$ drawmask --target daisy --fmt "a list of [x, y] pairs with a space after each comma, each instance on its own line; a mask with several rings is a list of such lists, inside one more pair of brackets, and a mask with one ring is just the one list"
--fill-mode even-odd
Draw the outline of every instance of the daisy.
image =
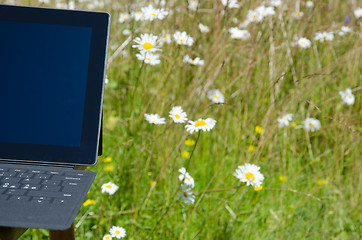
[[160, 63], [159, 56], [158, 54], [149, 53], [149, 52], [142, 51], [138, 54], [136, 54], [137, 59], [143, 61], [147, 64], [152, 65], [156, 65]]
[[179, 175], [179, 179], [180, 181], [184, 181], [184, 185], [185, 184], [191, 187], [192, 188], [194, 188], [195, 184], [194, 185], [194, 180], [191, 176], [186, 170], [183, 166], [179, 171], [181, 174]]
[[103, 193], [108, 193], [109, 195], [113, 195], [118, 189], [119, 187], [113, 183], [111, 182], [109, 182], [104, 184], [101, 187], [102, 190], [100, 191]]
[[362, 8], [360, 7], [358, 7], [355, 11], [354, 9], [354, 14], [357, 19], [359, 19], [362, 15]]
[[229, 29], [229, 33], [231, 34], [231, 38], [236, 39], [240, 39], [245, 40], [249, 38], [250, 38], [250, 32], [249, 34], [248, 30], [243, 30], [236, 28], [238, 27], [234, 27]]
[[224, 103], [224, 95], [217, 89], [211, 89], [213, 90], [209, 90], [207, 94], [208, 99], [209, 99], [214, 103]]
[[112, 236], [110, 234], [106, 234], [103, 238], [103, 240], [111, 240], [112, 238]]
[[244, 182], [248, 185], [247, 186], [251, 185], [254, 187], [259, 187], [261, 186], [264, 179], [264, 178], [263, 174], [258, 170], [261, 168], [253, 164], [245, 163], [245, 165], [241, 166], [237, 166], [239, 167], [235, 170], [234, 175], [237, 178], [242, 182]]
[[295, 19], [301, 19], [301, 17], [305, 14], [303, 12], [297, 11], [292, 14]]
[[121, 24], [122, 23], [126, 21], [130, 18], [130, 15], [127, 13], [121, 13], [118, 20]]
[[247, 14], [247, 18], [246, 16], [248, 22], [258, 22], [262, 21], [263, 17], [259, 12], [253, 10], [249, 10]]
[[173, 34], [173, 37], [177, 44], [181, 45], [185, 45], [192, 46], [194, 41], [193, 38], [188, 35], [185, 31], [181, 32], [179, 31], [175, 31], [177, 32]]
[[204, 25], [200, 23], [199, 24], [198, 26], [199, 28], [202, 33], [206, 33], [209, 32], [209, 27]]
[[191, 203], [192, 205], [195, 201], [195, 195], [194, 195], [190, 186], [185, 184], [181, 184], [180, 188], [182, 192], [177, 195], [180, 196], [183, 201], [188, 205]]
[[141, 11], [136, 11], [138, 12], [133, 12], [131, 13], [131, 17], [136, 21], [140, 21], [144, 20], [143, 12]]
[[169, 117], [171, 117], [175, 123], [184, 123], [188, 120], [186, 112], [184, 112], [181, 106], [174, 106], [169, 113]]
[[269, 5], [273, 6], [278, 7], [282, 4], [282, 0], [269, 0], [269, 3], [268, 1]]
[[113, 226], [109, 231], [112, 237], [114, 237], [118, 239], [124, 238], [126, 236], [126, 232], [124, 228], [122, 227], [117, 226]]
[[189, 121], [188, 120], [189, 124], [185, 126], [187, 133], [188, 131], [191, 135], [193, 132], [197, 132], [200, 130], [206, 131], [210, 131], [215, 126], [216, 122], [217, 121], [211, 118], [208, 118], [204, 120], [203, 119], [199, 119], [196, 121]]
[[128, 29], [126, 29], [122, 31], [122, 34], [126, 36], [132, 35], [131, 34], [132, 32]]
[[141, 36], [136, 38], [135, 38], [134, 42], [138, 43], [136, 44], [138, 45], [132, 45], [133, 48], [137, 48], [141, 51], [154, 52], [161, 50], [160, 49], [158, 46], [159, 42], [158, 37], [152, 34], [141, 34]]
[[306, 7], [311, 8], [315, 5], [314, 4], [313, 1], [307, 1], [306, 3]]
[[264, 17], [268, 16], [275, 15], [275, 13], [274, 8], [270, 6], [271, 7], [266, 7], [262, 5], [258, 7], [254, 10], [261, 16]]
[[321, 42], [328, 41], [332, 41], [334, 38], [334, 34], [331, 32], [317, 32], [316, 34], [315, 32], [315, 37], [314, 39]]
[[146, 7], [141, 8], [141, 10], [143, 14], [144, 20], [147, 20], [152, 21], [156, 19], [160, 19], [161, 20], [165, 18], [168, 14], [168, 12], [163, 9], [164, 8], [158, 9], [154, 8], [151, 4]]
[[185, 63], [189, 63], [193, 65], [200, 65], [200, 66], [204, 65], [204, 60], [202, 60], [198, 57], [194, 58], [196, 59], [192, 59], [187, 55], [185, 55], [183, 59], [184, 64]]
[[147, 113], [144, 114], [146, 121], [147, 121], [151, 124], [159, 125], [160, 124], [165, 124], [165, 118], [159, 118], [161, 117], [157, 114], [145, 114]]
[[172, 36], [168, 33], [164, 31], [162, 31], [162, 34], [160, 38], [159, 39], [162, 46], [164, 43], [170, 44], [172, 42], [171, 37]]
[[314, 132], [317, 130], [319, 130], [321, 126], [321, 124], [319, 120], [312, 118], [307, 118], [306, 120], [302, 122], [304, 124], [304, 128], [309, 132], [309, 131]]
[[282, 128], [286, 126], [289, 126], [289, 122], [292, 120], [293, 114], [289, 114], [291, 113], [287, 114], [277, 119], [278, 123], [279, 123], [278, 126], [280, 128]]
[[353, 31], [354, 30], [350, 27], [346, 26], [342, 26], [341, 29], [341, 30], [338, 34], [341, 36], [345, 35], [345, 34]]
[[221, 0], [221, 2], [223, 5], [228, 7], [229, 8], [238, 8], [240, 7], [236, 0]]
[[349, 105], [353, 105], [355, 101], [355, 97], [352, 93], [352, 90], [348, 88], [344, 91], [340, 91], [339, 93], [341, 96], [343, 103]]
[[199, 1], [197, 0], [188, 0], [188, 9], [194, 11], [196, 11], [199, 5]]
[[309, 48], [311, 45], [311, 41], [309, 39], [305, 38], [300, 38], [297, 42], [297, 43], [299, 46], [300, 47], [304, 49]]

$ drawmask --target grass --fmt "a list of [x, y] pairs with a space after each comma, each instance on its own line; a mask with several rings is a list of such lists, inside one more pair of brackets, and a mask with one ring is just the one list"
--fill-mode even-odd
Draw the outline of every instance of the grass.
[[[100, 9], [111, 13], [110, 46], [107, 73], [109, 81], [105, 88], [104, 109], [104, 154], [96, 165], [88, 169], [98, 174], [87, 198], [97, 201], [92, 205], [82, 207], [75, 222], [77, 239], [101, 239], [114, 224], [126, 228], [128, 239], [361, 239], [361, 193], [361, 105], [360, 22], [352, 13], [358, 7], [354, 1], [314, 1], [314, 8], [305, 8], [305, 1], [284, 1], [285, 12], [276, 7], [276, 15], [247, 26], [252, 38], [244, 41], [230, 38], [229, 29], [244, 21], [248, 10], [256, 8], [262, 1], [252, 1], [240, 1], [241, 9], [225, 9], [218, 0], [202, 2], [198, 11], [187, 11], [187, 1], [168, 1], [167, 8], [175, 13], [164, 19], [151, 22], [137, 22], [130, 20], [122, 24], [118, 22], [119, 13], [131, 11], [132, 1], [122, 1], [120, 10], [112, 6], [113, 0]], [[122, 34], [123, 29], [130, 29], [134, 38], [143, 33], [161, 34], [163, 29], [172, 34], [178, 30], [187, 32], [196, 42], [190, 47], [177, 45], [173, 42], [162, 47], [161, 64], [154, 66], [143, 64], [134, 55], [138, 52], [128, 43], [121, 54], [114, 55], [116, 49], [129, 37]], [[184, 124], [173, 124], [167, 114], [173, 106], [182, 106], [191, 120], [210, 117], [218, 121], [215, 128], [208, 132], [189, 134], [185, 131]], [[233, 175], [236, 167], [245, 163], [252, 163], [260, 166], [265, 178], [262, 191], [257, 191], [239, 182]], [[179, 191], [178, 169], [185, 166], [195, 180], [196, 203], [186, 206], [176, 195]], [[286, 113], [294, 113], [293, 121], [299, 126], [307, 116], [321, 120], [321, 130], [311, 134], [299, 127], [279, 128], [276, 119]], [[312, 40], [317, 31], [339, 31], [347, 14], [352, 19], [349, 25], [354, 31], [343, 36], [336, 34], [333, 41], [321, 43]], [[212, 104], [205, 95], [209, 89], [218, 89], [225, 94], [226, 104]], [[338, 92], [347, 88], [353, 89], [356, 99], [353, 106], [343, 105]], [[157, 113], [168, 121], [166, 125], [151, 125], [144, 120], [144, 113]], [[101, 194], [101, 185], [110, 181], [118, 185], [120, 189], [113, 195]], [[205, 60], [205, 65], [200, 67], [181, 63], [185, 54]], [[293, 45], [294, 37], [306, 37], [312, 41], [312, 47], [305, 50]], [[29, 230], [22, 239], [41, 239], [47, 237], [47, 231]], [[304, 15], [300, 20], [293, 19], [292, 14], [299, 3]], [[200, 22], [210, 27], [210, 33], [201, 34], [197, 26]], [[198, 140], [196, 146], [185, 146], [185, 139]], [[193, 152], [191, 159], [181, 158], [183, 151]], [[145, 0], [134, 5], [135, 11], [146, 5]], [[256, 134], [255, 126], [263, 126], [263, 134]], [[37, 1], [17, 1], [37, 6]], [[103, 170], [108, 165], [114, 165], [113, 171]], [[79, 4], [80, 9], [86, 9], [86, 4]], [[250, 145], [255, 146], [255, 150], [247, 151]], [[111, 156], [111, 163], [103, 161]], [[234, 18], [238, 19], [238, 24], [232, 23]], [[286, 181], [281, 181], [280, 176], [286, 177]]]

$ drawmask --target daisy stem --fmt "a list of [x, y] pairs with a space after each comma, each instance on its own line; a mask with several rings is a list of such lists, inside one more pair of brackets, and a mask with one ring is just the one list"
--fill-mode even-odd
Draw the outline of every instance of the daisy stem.
[[198, 132], [198, 136], [197, 138], [193, 149], [186, 165], [186, 169], [188, 169], [190, 163], [195, 150], [199, 140], [201, 133], [201, 131]]

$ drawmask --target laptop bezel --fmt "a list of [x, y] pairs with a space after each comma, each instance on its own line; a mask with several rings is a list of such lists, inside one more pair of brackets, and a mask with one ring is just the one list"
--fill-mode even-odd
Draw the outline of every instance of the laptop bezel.
[[80, 147], [53, 146], [45, 145], [0, 142], [0, 161], [31, 163], [45, 165], [81, 165], [90, 166], [96, 164], [100, 130], [101, 126], [101, 113], [103, 98], [106, 63], [107, 49], [109, 34], [110, 15], [105, 12], [99, 12], [48, 8], [23, 6], [15, 6], [0, 4], [0, 21], [8, 21], [77, 26], [84, 26], [92, 28], [90, 53], [87, 78], [87, 82]]

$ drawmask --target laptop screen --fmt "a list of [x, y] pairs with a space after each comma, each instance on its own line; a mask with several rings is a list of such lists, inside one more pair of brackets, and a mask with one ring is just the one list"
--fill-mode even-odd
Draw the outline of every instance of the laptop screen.
[[20, 6], [12, 6], [0, 4], [0, 161], [19, 162], [49, 164], [92, 165], [96, 163], [100, 129], [109, 24], [110, 17], [108, 13]]
[[92, 29], [89, 27], [56, 25], [33, 23], [5, 21], [0, 21], [1, 36], [0, 41], [0, 46], [6, 46], [1, 50], [0, 67], [6, 71], [0, 71], [0, 76], [4, 81], [0, 81], [0, 111], [7, 114], [0, 117], [0, 142], [67, 146], [76, 147], [80, 146], [88, 68], [91, 36]]

